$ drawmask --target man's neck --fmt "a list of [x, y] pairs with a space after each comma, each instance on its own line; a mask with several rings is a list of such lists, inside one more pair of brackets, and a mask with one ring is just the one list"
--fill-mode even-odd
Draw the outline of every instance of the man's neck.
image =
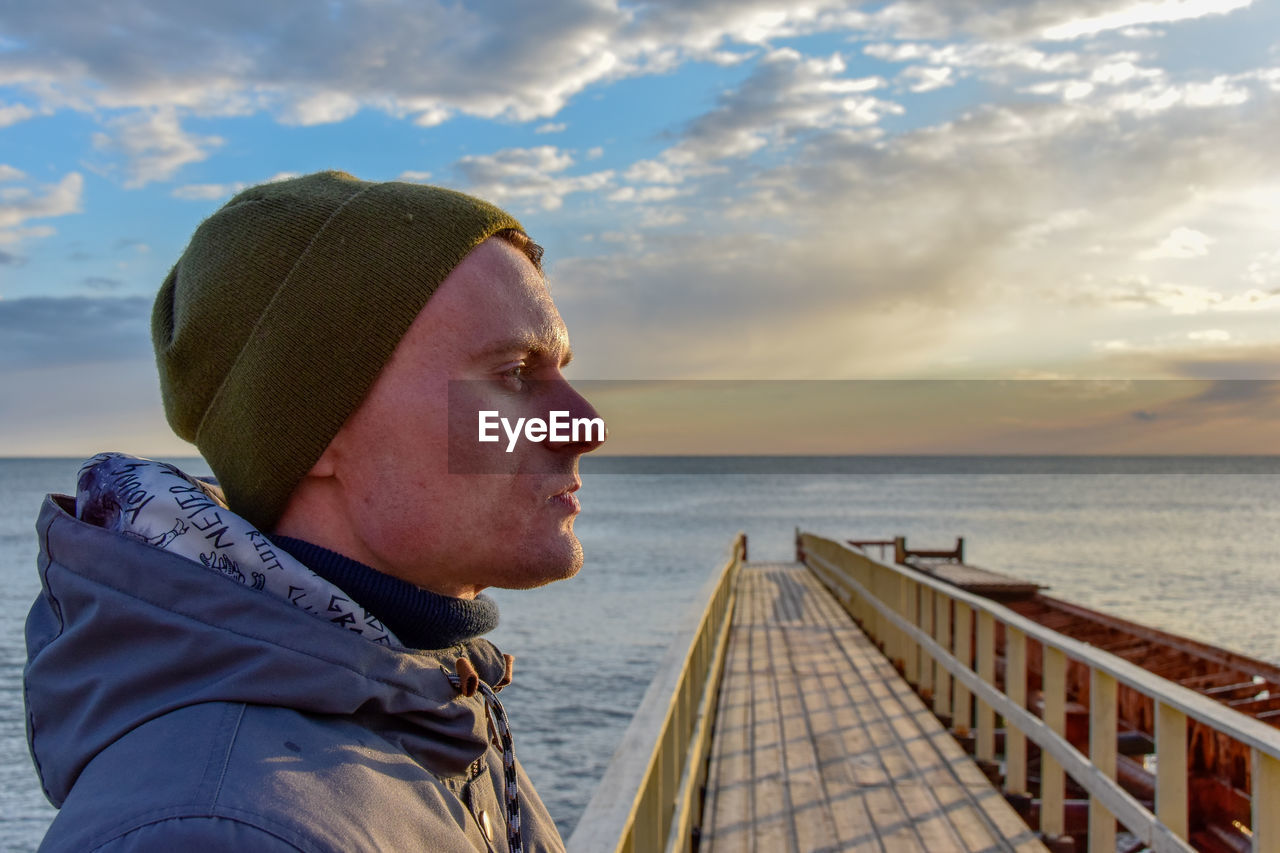
[[409, 647], [421, 649], [447, 648], [476, 638], [492, 630], [498, 625], [498, 606], [488, 596], [480, 595], [473, 599], [445, 596], [421, 588], [332, 550], [301, 539], [273, 533], [271, 540], [316, 573], [337, 586], [365, 610], [367, 615], [380, 621]]

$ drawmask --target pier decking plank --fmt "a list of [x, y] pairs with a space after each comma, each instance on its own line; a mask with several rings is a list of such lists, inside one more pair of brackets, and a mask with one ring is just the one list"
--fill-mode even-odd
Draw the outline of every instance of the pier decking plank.
[[800, 563], [751, 563], [742, 569], [709, 770], [700, 850], [705, 851], [986, 851], [1041, 851], [1045, 849], [998, 792], [815, 577]]

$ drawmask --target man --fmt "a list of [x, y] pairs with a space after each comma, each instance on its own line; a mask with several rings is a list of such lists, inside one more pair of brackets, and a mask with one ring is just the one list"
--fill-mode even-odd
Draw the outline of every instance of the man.
[[498, 692], [511, 678], [511, 661], [480, 637], [498, 621], [484, 587], [532, 587], [575, 574], [583, 559], [574, 531], [578, 457], [604, 441], [600, 430], [499, 444], [478, 441], [478, 413], [496, 412], [513, 422], [560, 412], [587, 424], [597, 415], [560, 373], [570, 356], [566, 330], [545, 287], [538, 248], [509, 215], [475, 198], [430, 186], [366, 182], [333, 171], [247, 189], [200, 226], [157, 297], [152, 326], [166, 413], [176, 432], [200, 448], [223, 492], [160, 463], [107, 453], [85, 464], [76, 499], [50, 496], [40, 516], [42, 593], [28, 618], [27, 733], [46, 794], [60, 809], [42, 851], [441, 851], [562, 849], [554, 825], [516, 759]]

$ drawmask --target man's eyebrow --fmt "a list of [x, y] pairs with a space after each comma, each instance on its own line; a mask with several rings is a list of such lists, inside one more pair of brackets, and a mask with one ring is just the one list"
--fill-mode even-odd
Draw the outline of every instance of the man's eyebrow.
[[[511, 354], [524, 353], [536, 358], [550, 358], [559, 347], [548, 346], [546, 341], [539, 337], [532, 336], [509, 339], [495, 343], [485, 347], [476, 354], [475, 358], [479, 360]], [[560, 359], [560, 367], [567, 366], [573, 357], [572, 347], [566, 346]]]

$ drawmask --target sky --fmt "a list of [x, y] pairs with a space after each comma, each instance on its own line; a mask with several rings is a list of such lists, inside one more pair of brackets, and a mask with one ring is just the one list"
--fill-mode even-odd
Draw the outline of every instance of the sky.
[[[1076, 392], [1038, 443], [1020, 444], [999, 429], [974, 432], [965, 448], [1053, 452], [1076, 423], [1106, 432], [1104, 420], [1127, 424], [1123, 442], [1090, 441], [1090, 451], [1267, 452], [1280, 424], [1280, 385], [1230, 380], [1280, 380], [1280, 3], [1251, 0], [890, 0], [886, 2], [702, 0], [404, 3], [370, 0], [15, 2], [0, 4], [0, 456], [87, 455], [107, 448], [157, 456], [195, 452], [168, 431], [160, 405], [148, 330], [152, 297], [196, 226], [244, 185], [334, 167], [366, 179], [432, 182], [480, 195], [513, 211], [546, 252], [550, 288], [574, 340], [573, 378], [589, 380], [829, 380], [1000, 380], [1085, 381], [1171, 380], [1157, 408], [1138, 398]], [[855, 446], [830, 437], [796, 443], [825, 451], [928, 452], [948, 430], [903, 431], [901, 418]], [[661, 433], [663, 450], [707, 450], [733, 425], [692, 412]], [[629, 417], [651, 436], [663, 405], [631, 401], [610, 429], [626, 449]], [[777, 426], [734, 450], [787, 450]], [[917, 419], [939, 392], [931, 392], [908, 408]], [[1132, 428], [1159, 430], [1150, 444]]]

